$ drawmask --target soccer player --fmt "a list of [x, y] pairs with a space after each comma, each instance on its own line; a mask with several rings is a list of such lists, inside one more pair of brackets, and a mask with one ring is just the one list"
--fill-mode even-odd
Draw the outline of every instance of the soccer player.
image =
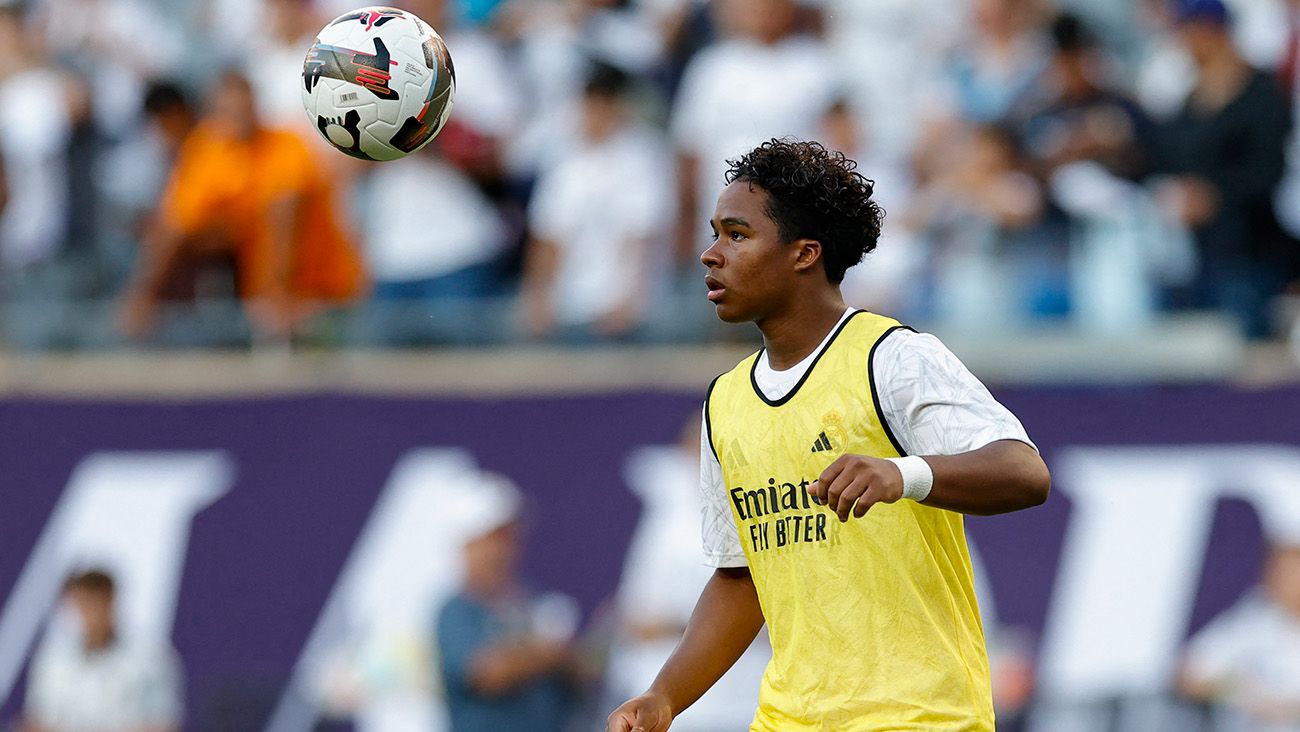
[[725, 672], [767, 622], [774, 655], [763, 677], [752, 731], [994, 730], [988, 666], [961, 515], [1008, 512], [1041, 504], [1049, 494], [1050, 474], [1018, 421], [932, 336], [917, 333], [884, 316], [846, 308], [838, 286], [846, 270], [875, 248], [884, 212], [871, 199], [873, 184], [855, 171], [855, 163], [815, 142], [771, 140], [731, 163], [713, 218], [714, 242], [703, 254], [709, 298], [723, 322], [754, 322], [763, 334], [764, 348], [715, 380], [705, 404], [701, 467], [706, 554], [715, 571], [702, 593], [682, 640], [647, 692], [615, 709], [608, 718], [608, 732], [661, 732]]

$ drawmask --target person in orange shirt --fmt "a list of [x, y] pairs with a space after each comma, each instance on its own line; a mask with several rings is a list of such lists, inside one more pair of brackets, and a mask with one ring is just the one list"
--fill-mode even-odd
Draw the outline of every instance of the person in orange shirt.
[[262, 126], [255, 110], [253, 90], [245, 77], [228, 71], [215, 83], [206, 119], [185, 139], [160, 207], [159, 224], [144, 242], [134, 279], [127, 292], [121, 319], [123, 330], [133, 338], [147, 334], [155, 323], [159, 303], [173, 287], [172, 279], [197, 258], [225, 257], [234, 263], [237, 290], [255, 328], [267, 336], [287, 338], [302, 319], [321, 308], [354, 300], [363, 291], [364, 275], [360, 257], [345, 234], [333, 202], [332, 185], [305, 142], [295, 132]]

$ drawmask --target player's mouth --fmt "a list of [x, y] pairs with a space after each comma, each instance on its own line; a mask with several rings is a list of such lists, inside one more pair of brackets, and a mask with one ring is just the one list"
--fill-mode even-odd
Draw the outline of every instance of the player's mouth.
[[712, 276], [705, 276], [705, 282], [708, 288], [708, 292], [707, 296], [710, 301], [716, 302], [725, 294], [726, 290], [725, 286]]

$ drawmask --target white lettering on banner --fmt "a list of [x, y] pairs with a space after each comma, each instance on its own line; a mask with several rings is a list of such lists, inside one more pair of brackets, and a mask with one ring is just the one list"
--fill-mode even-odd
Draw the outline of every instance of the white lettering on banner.
[[[1216, 502], [1224, 498], [1242, 498], [1257, 509], [1271, 538], [1300, 542], [1300, 448], [1272, 445], [1074, 448], [1062, 451], [1052, 465], [1058, 488], [1069, 496], [1073, 506], [1048, 616], [1041, 658], [1041, 687], [1046, 700], [1066, 705], [1117, 696], [1158, 694], [1169, 688], [1201, 575]], [[1041, 729], [1059, 729], [1044, 720]]]
[[118, 611], [125, 633], [170, 638], [192, 518], [227, 492], [235, 480], [233, 464], [223, 452], [196, 452], [101, 452], [90, 455], [78, 464], [0, 614], [0, 700], [11, 693], [28, 654], [70, 571], [92, 565], [110, 570], [119, 582]]
[[[442, 706], [432, 693], [430, 633], [435, 611], [460, 582], [463, 511], [476, 486], [470, 484], [477, 471], [473, 456], [461, 449], [429, 448], [410, 451], [400, 459], [364, 528], [309, 637], [267, 728], [268, 732], [307, 732], [314, 729], [323, 709], [353, 716], [358, 730], [439, 732], [445, 725]], [[353, 687], [341, 696], [362, 699], [359, 709], [330, 709], [332, 692], [341, 685]]]

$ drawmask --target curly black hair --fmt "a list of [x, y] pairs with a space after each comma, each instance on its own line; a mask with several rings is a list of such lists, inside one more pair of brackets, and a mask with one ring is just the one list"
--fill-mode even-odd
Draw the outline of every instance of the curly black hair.
[[829, 150], [818, 142], [773, 138], [737, 159], [727, 161], [726, 182], [746, 181], [763, 189], [770, 199], [765, 211], [777, 225], [782, 242], [804, 238], [821, 242], [826, 275], [832, 284], [840, 284], [847, 270], [876, 248], [885, 213], [873, 199], [874, 182], [856, 171], [857, 164], [840, 152]]

